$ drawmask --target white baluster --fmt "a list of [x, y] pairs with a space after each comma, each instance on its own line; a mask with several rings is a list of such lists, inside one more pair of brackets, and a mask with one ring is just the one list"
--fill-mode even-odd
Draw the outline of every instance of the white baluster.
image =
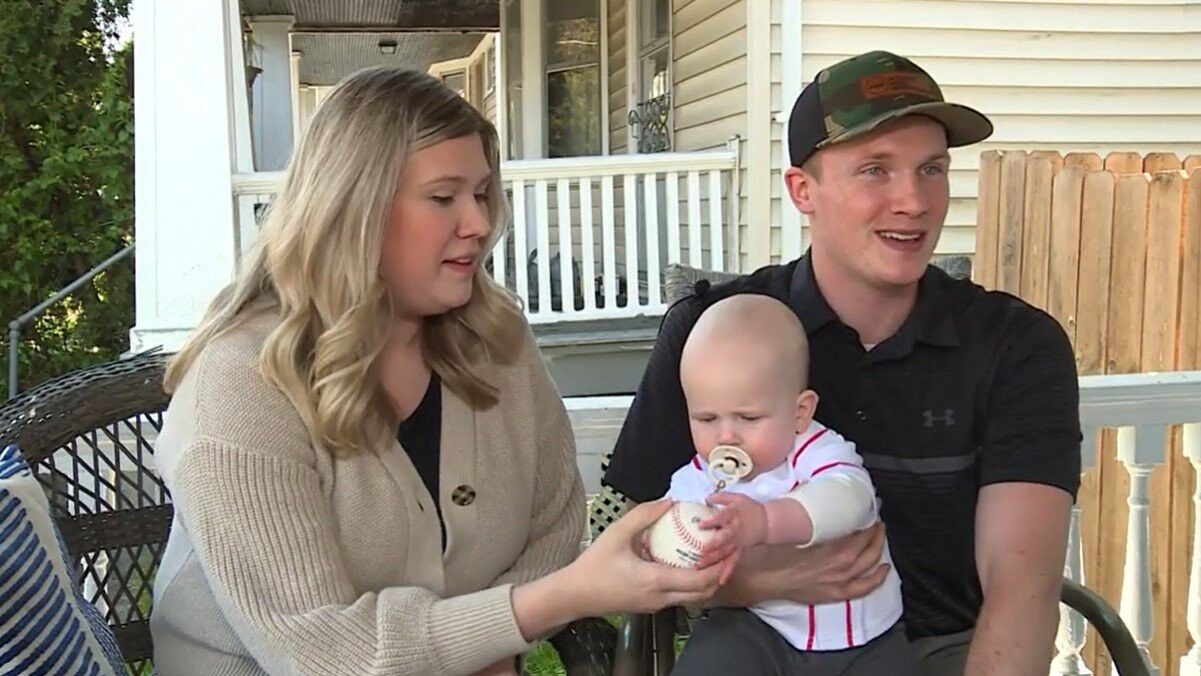
[[1154, 631], [1151, 581], [1149, 533], [1149, 481], [1154, 468], [1164, 460], [1165, 427], [1159, 426], [1123, 427], [1118, 429], [1118, 456], [1130, 475], [1129, 509], [1123, 583], [1119, 614], [1128, 626], [1151, 674], [1158, 676], [1159, 670], [1152, 663], [1148, 647]]
[[493, 265], [493, 277], [496, 282], [502, 286], [508, 286], [507, 281], [507, 244], [508, 234], [498, 237], [491, 251], [491, 257]]
[[550, 232], [548, 198], [548, 184], [546, 180], [538, 179], [535, 184], [536, 235], [537, 257], [537, 283], [539, 304], [537, 314], [550, 314], [552, 310], [551, 298], [552, 294], [550, 280]]
[[646, 249], [648, 292], [648, 305], [654, 307], [662, 304], [661, 293], [661, 284], [660, 261], [657, 177], [655, 173], [649, 172], [643, 175], [644, 220], [646, 235]]
[[1201, 423], [1184, 424], [1183, 433], [1183, 454], [1190, 462], [1197, 477], [1196, 486], [1193, 495], [1193, 508], [1195, 521], [1186, 615], [1188, 631], [1193, 643], [1192, 648], [1180, 659], [1179, 676], [1201, 676]]
[[591, 177], [583, 177], [580, 181], [581, 247], [583, 269], [581, 274], [583, 286], [584, 309], [587, 313], [596, 309], [595, 294], [595, 279], [596, 275], [593, 222], [592, 181]]
[[680, 224], [679, 183], [679, 172], [669, 172], [666, 177], [665, 198], [667, 202], [667, 229], [668, 263], [677, 263], [681, 262], [680, 247]]
[[700, 177], [698, 171], [690, 171], [687, 176], [688, 208], [689, 235], [688, 239], [689, 251], [689, 266], [696, 268], [702, 267], [702, 233], [700, 191]]
[[721, 172], [713, 169], [709, 174], [710, 239], [711, 259], [711, 270], [722, 271], [726, 270], [725, 261], [725, 255], [723, 246], [725, 225], [723, 216], [721, 186]]
[[561, 311], [565, 314], [574, 312], [574, 278], [572, 228], [572, 219], [570, 195], [570, 183], [568, 179], [559, 179], [556, 188], [558, 213], [559, 237], [559, 248]]
[[612, 312], [616, 307], [617, 282], [616, 261], [616, 247], [614, 215], [615, 208], [614, 203], [614, 179], [612, 175], [604, 175], [602, 179], [602, 209], [602, 232], [603, 284], [604, 306], [606, 310]]
[[516, 293], [524, 305], [528, 310], [530, 302], [528, 268], [527, 222], [526, 201], [526, 188], [523, 180], [514, 180], [512, 186], [513, 209], [514, 219], [513, 233], [514, 245], [514, 268]]
[[[1093, 673], [1084, 662], [1081, 655], [1086, 641], [1086, 629], [1085, 622], [1081, 615], [1064, 604], [1060, 604], [1060, 622], [1055, 644], [1058, 652], [1051, 665], [1051, 674], [1057, 676], [1087, 676]], [[1079, 524], [1081, 508], [1078, 503], [1072, 506], [1068, 546], [1064, 572], [1066, 578], [1085, 585]], [[1097, 429], [1084, 429], [1081, 453], [1081, 469], [1082, 475], [1095, 464]]]
[[630, 173], [625, 175], [623, 181], [624, 193], [623, 197], [624, 227], [626, 254], [627, 299], [626, 308], [631, 309], [641, 306], [638, 255], [638, 231], [637, 227], [638, 215], [638, 199], [635, 174]]

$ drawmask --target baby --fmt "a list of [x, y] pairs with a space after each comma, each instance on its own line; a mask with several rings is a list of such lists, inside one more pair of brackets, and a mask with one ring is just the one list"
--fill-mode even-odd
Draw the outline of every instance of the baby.
[[[793, 544], [803, 547], [841, 537], [872, 525], [878, 519], [874, 488], [853, 443], [813, 420], [819, 396], [808, 388], [808, 343], [799, 319], [784, 303], [765, 295], [739, 294], [716, 302], [701, 315], [685, 344], [679, 369], [697, 456], [672, 476], [667, 498], [719, 506], [718, 514], [700, 526], [720, 529], [706, 549], [702, 565], [761, 544]], [[883, 584], [864, 598], [812, 606], [776, 599], [744, 609], [715, 609], [697, 623], [672, 674], [722, 673], [738, 666], [738, 652], [770, 650], [782, 673], [827, 674], [918, 674], [917, 666], [900, 622], [902, 610], [900, 580], [892, 569]]]

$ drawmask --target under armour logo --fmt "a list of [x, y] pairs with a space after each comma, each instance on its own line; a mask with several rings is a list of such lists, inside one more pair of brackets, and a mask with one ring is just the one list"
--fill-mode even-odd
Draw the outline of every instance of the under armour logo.
[[953, 427], [955, 424], [954, 416], [955, 410], [949, 408], [944, 410], [941, 415], [936, 415], [933, 410], [926, 410], [923, 412], [924, 422], [924, 427], [930, 428], [934, 427], [936, 422], [938, 422], [947, 427]]

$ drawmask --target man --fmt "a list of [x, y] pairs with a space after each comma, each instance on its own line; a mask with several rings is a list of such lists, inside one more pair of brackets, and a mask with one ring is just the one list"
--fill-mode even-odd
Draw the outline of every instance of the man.
[[[948, 148], [978, 142], [991, 134], [992, 124], [976, 110], [945, 102], [935, 80], [908, 59], [874, 51], [836, 64], [821, 72], [797, 99], [789, 122], [790, 167], [784, 177], [790, 198], [811, 222], [812, 246], [804, 257], [698, 293], [669, 311], [604, 478], [607, 491], [639, 502], [660, 498], [673, 471], [694, 456], [678, 370], [682, 346], [697, 317], [710, 303], [734, 293], [765, 293], [787, 302], [805, 325], [812, 351], [811, 383], [821, 397], [815, 418], [856, 443], [879, 493], [883, 523], [903, 588], [907, 632], [928, 674], [1045, 674], [1051, 660], [1070, 511], [1079, 480], [1078, 390], [1073, 355], [1067, 338], [1052, 317], [1007, 294], [987, 291], [928, 266], [949, 207]], [[865, 595], [885, 578], [880, 559], [882, 536], [877, 528], [810, 549], [762, 548], [743, 561], [720, 597], [726, 605], [745, 605], [774, 597], [812, 604]], [[742, 673], [756, 673], [754, 651], [730, 657]]]

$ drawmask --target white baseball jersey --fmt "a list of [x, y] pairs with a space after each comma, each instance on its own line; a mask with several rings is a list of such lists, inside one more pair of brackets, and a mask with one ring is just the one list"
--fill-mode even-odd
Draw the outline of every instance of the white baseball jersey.
[[[797, 649], [807, 651], [841, 650], [862, 645], [887, 631], [900, 619], [902, 611], [901, 586], [886, 545], [883, 560], [891, 565], [888, 575], [883, 584], [864, 598], [816, 605], [799, 604], [791, 601], [773, 600], [754, 605], [749, 609], [779, 632]], [[780, 498], [802, 485], [838, 475], [864, 483], [870, 488], [870, 478], [854, 445], [832, 430], [814, 421], [796, 440], [786, 462], [747, 481], [736, 482], [722, 491], [745, 495], [760, 503]], [[717, 488], [708, 474], [708, 464], [699, 455], [673, 474], [667, 497], [677, 500], [703, 503]], [[865, 527], [878, 520], [877, 506], [873, 503], [870, 510], [870, 522], [861, 525]], [[814, 533], [826, 532], [815, 519]]]

